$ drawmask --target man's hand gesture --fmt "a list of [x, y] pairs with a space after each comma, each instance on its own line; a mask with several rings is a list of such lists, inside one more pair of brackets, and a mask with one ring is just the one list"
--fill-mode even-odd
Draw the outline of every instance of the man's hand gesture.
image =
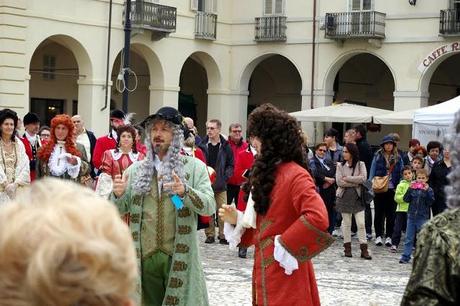
[[124, 193], [126, 189], [129, 176], [128, 174], [127, 174], [123, 176], [118, 174], [118, 175], [115, 176], [113, 183], [113, 192], [117, 198], [121, 197]]

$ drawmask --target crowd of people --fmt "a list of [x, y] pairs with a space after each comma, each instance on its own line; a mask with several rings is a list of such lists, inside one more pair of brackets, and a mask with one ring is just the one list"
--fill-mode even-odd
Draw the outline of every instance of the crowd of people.
[[[366, 250], [368, 241], [373, 239], [376, 246], [387, 246], [391, 252], [398, 253], [402, 231], [406, 234], [400, 264], [409, 262], [416, 234], [426, 221], [444, 211], [447, 207], [444, 189], [448, 184], [447, 178], [452, 166], [449, 150], [437, 141], [429, 141], [426, 148], [416, 139], [410, 139], [406, 152], [401, 149], [399, 135], [395, 133], [384, 136], [377, 150], [373, 150], [367, 141], [365, 126], [359, 125], [354, 128], [346, 131], [344, 137], [344, 146], [338, 144], [339, 132], [331, 127], [324, 135], [324, 142], [316, 145], [310, 161], [310, 168], [318, 190], [328, 210], [330, 224], [328, 231], [334, 236], [344, 238], [344, 255], [351, 258], [350, 231], [352, 236], [357, 234], [362, 252], [361, 258], [372, 259]], [[373, 189], [374, 216], [370, 204], [363, 200], [366, 182]]]
[[[129, 115], [119, 110], [111, 110], [109, 134], [98, 138], [86, 128], [80, 116], [56, 115], [49, 126], [40, 126], [40, 118], [34, 113], [27, 113], [22, 120], [24, 133], [17, 114], [9, 109], [0, 110], [0, 204], [43, 201], [41, 208], [46, 215], [36, 226], [17, 234], [26, 236], [32, 231], [47, 233], [55, 219], [61, 216], [60, 222], [81, 244], [84, 260], [76, 253], [72, 253], [68, 260], [79, 269], [93, 269], [105, 253], [93, 244], [85, 245], [80, 238], [72, 234], [84, 218], [80, 211], [63, 206], [61, 211], [53, 212], [51, 201], [84, 202], [95, 196], [103, 207], [111, 201], [130, 230], [133, 239], [127, 239], [125, 229], [118, 229], [116, 235], [105, 228], [98, 229], [110, 250], [117, 252], [127, 261], [106, 277], [126, 272], [131, 283], [122, 290], [108, 290], [104, 298], [94, 292], [103, 288], [103, 283], [89, 290], [89, 284], [98, 284], [95, 280], [82, 277], [74, 285], [83, 287], [73, 301], [63, 299], [70, 290], [66, 287], [61, 300], [40, 292], [30, 277], [45, 278], [50, 268], [66, 277], [73, 272], [57, 266], [67, 252], [79, 252], [77, 248], [71, 249], [71, 242], [59, 244], [66, 232], [50, 236], [49, 245], [56, 244], [53, 254], [33, 243], [29, 246], [11, 245], [12, 249], [27, 255], [23, 261], [0, 262], [0, 268], [13, 263], [21, 271], [36, 271], [26, 277], [11, 273], [17, 280], [17, 290], [30, 290], [47, 305], [78, 305], [89, 300], [85, 305], [110, 305], [110, 301], [123, 301], [115, 305], [209, 305], [196, 238], [197, 231], [204, 228], [205, 244], [218, 242], [238, 251], [238, 257], [246, 258], [248, 247], [255, 245], [253, 284], [253, 304], [258, 305], [320, 305], [311, 259], [333, 243], [333, 236], [343, 238], [344, 257], [352, 257], [352, 237], [357, 236], [362, 259], [372, 260], [368, 245], [371, 240], [378, 246], [386, 246], [390, 252], [400, 252], [401, 239], [405, 237], [400, 259], [401, 264], [410, 262], [416, 241], [420, 245], [430, 243], [427, 232], [420, 234], [424, 224], [447, 209], [445, 188], [453, 165], [448, 148], [436, 141], [430, 141], [425, 149], [416, 138], [411, 140], [405, 153], [400, 146], [399, 134], [385, 135], [374, 153], [366, 138], [366, 128], [359, 125], [345, 132], [343, 145], [339, 144], [340, 133], [332, 128], [325, 132], [323, 141], [311, 151], [296, 119], [266, 103], [254, 110], [248, 118], [248, 141], [244, 141], [242, 125], [235, 122], [228, 127], [228, 136], [223, 134], [221, 120], [213, 119], [206, 122], [206, 134], [200, 138], [192, 118], [185, 118], [173, 107], [163, 107], [135, 126]], [[36, 218], [37, 211], [10, 208], [0, 212], [0, 227], [17, 218]], [[11, 238], [12, 232], [0, 230], [0, 254]], [[45, 177], [58, 178], [61, 182], [45, 179], [30, 189], [24, 187]], [[43, 194], [47, 188], [63, 195], [54, 199]], [[62, 180], [77, 183], [86, 187], [66, 187]], [[103, 212], [89, 208], [89, 214], [99, 217]], [[52, 256], [44, 263], [34, 262], [46, 255]], [[60, 279], [42, 279], [49, 286]], [[89, 219], [84, 222], [90, 232], [93, 225]], [[35, 270], [38, 264], [49, 265], [40, 271]], [[72, 192], [79, 194], [78, 199], [71, 199]], [[420, 257], [421, 252], [418, 248], [415, 257]], [[87, 291], [92, 297], [82, 297]], [[20, 248], [35, 247], [30, 251]], [[114, 230], [120, 225], [113, 223]]]

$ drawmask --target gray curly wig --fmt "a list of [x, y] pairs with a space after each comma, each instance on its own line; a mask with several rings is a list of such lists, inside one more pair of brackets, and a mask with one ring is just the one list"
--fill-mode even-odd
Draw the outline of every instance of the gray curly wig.
[[450, 183], [445, 189], [448, 207], [452, 209], [459, 208], [460, 206], [460, 166], [459, 168], [460, 160], [460, 110], [456, 114], [452, 131], [451, 129], [451, 134], [446, 137], [446, 146], [449, 150], [451, 158], [452, 164], [452, 170], [448, 177]]
[[[133, 181], [133, 190], [135, 194], [145, 194], [151, 191], [151, 183], [154, 175], [157, 175], [162, 178], [163, 183], [174, 182], [172, 174], [173, 170], [184, 184], [186, 184], [184, 167], [184, 163], [181, 157], [181, 150], [183, 145], [184, 139], [183, 131], [181, 126], [172, 123], [163, 119], [158, 119], [156, 120], [152, 120], [147, 126], [145, 130], [145, 144], [147, 148], [147, 153], [144, 160], [140, 161], [138, 174]], [[151, 138], [151, 130], [154, 124], [155, 123], [162, 120], [165, 121], [173, 131], [173, 138], [166, 155], [162, 162], [162, 166], [157, 174], [154, 164], [155, 154]]]

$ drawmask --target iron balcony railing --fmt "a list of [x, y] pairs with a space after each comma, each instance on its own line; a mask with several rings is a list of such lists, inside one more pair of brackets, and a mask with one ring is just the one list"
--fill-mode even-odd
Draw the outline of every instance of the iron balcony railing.
[[325, 37], [332, 39], [370, 38], [374, 38], [381, 39], [385, 38], [385, 18], [386, 14], [374, 11], [361, 11], [357, 12], [327, 13], [325, 19]]
[[148, 30], [158, 32], [170, 33], [176, 31], [176, 25], [177, 11], [175, 7], [172, 7], [158, 4], [141, 0], [131, 2], [131, 25], [133, 29]]
[[217, 15], [215, 14], [199, 11], [197, 11], [195, 18], [195, 38], [210, 40], [216, 40], [217, 20]]
[[283, 16], [269, 16], [265, 17], [259, 17], [255, 18], [255, 41], [286, 41], [287, 37], [286, 36], [286, 32], [287, 24], [286, 26], [287, 17]]
[[452, 9], [448, 9], [446, 10], [441, 10], [440, 13], [440, 26], [439, 31], [440, 35], [447, 36], [453, 36], [460, 35], [460, 10]]

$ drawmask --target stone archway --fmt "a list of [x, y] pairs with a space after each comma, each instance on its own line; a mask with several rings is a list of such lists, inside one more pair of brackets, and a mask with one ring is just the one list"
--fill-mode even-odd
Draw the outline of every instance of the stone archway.
[[193, 119], [200, 134], [205, 134], [205, 124], [208, 118], [209, 110], [209, 103], [213, 103], [208, 96], [209, 93], [213, 93], [220, 90], [221, 86], [221, 73], [215, 60], [209, 54], [202, 52], [195, 52], [188, 57], [182, 66], [179, 82], [180, 89], [178, 106], [182, 114]]
[[441, 61], [433, 71], [429, 80], [429, 84], [427, 88], [429, 94], [428, 105], [434, 105], [448, 100], [460, 95], [460, 74], [458, 73], [460, 70], [460, 56], [459, 52], [447, 57]]
[[79, 81], [92, 76], [92, 66], [89, 55], [85, 49], [78, 41], [71, 37], [64, 35], [54, 35], [43, 40], [36, 48], [29, 62], [29, 69], [30, 79], [29, 84], [30, 110], [37, 113], [42, 120], [42, 124], [49, 124], [51, 118], [60, 113], [75, 114], [79, 111]]
[[[325, 91], [329, 93], [329, 97], [328, 101], [324, 101], [327, 106], [333, 103], [348, 103], [390, 110], [394, 110], [394, 93], [396, 85], [393, 71], [381, 58], [368, 52], [355, 51], [344, 55], [333, 64], [326, 75], [324, 87]], [[398, 126], [388, 126], [382, 125], [378, 131], [367, 134], [372, 143], [377, 143], [382, 136], [401, 128]], [[336, 128], [342, 134], [346, 129], [350, 128], [353, 124], [332, 123], [332, 127]]]
[[298, 69], [292, 61], [283, 55], [277, 54], [265, 54], [255, 59], [248, 64], [244, 70], [240, 82], [241, 89], [249, 91], [248, 102], [248, 114], [254, 108], [263, 103], [267, 102], [271, 103], [281, 109], [291, 112], [301, 110], [302, 100], [301, 94], [302, 88], [302, 80]]

